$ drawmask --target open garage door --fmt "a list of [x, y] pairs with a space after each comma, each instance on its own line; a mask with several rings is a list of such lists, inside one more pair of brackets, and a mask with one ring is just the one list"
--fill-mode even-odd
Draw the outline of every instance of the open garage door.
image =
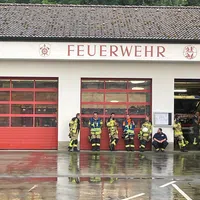
[[[120, 140], [118, 144], [116, 149], [120, 150], [124, 150], [124, 142], [121, 138], [122, 132], [122, 123], [126, 114], [130, 114], [132, 119], [135, 121], [136, 124], [135, 149], [139, 149], [139, 142], [137, 138], [137, 135], [140, 129], [142, 123], [144, 122], [146, 115], [151, 115], [151, 80], [139, 80], [135, 79], [131, 80], [115, 79], [82, 79], [81, 88], [81, 117], [82, 115], [81, 126], [80, 149], [83, 150], [91, 150], [91, 145], [88, 141], [89, 130], [88, 125], [89, 118], [93, 117], [93, 112], [97, 112], [102, 119], [104, 123], [101, 142], [101, 150], [109, 150], [109, 141], [107, 129], [105, 126], [105, 122], [109, 117], [112, 112], [114, 112], [118, 121], [120, 125], [119, 130], [119, 136]], [[150, 149], [150, 145], [147, 147]]]
[[58, 81], [57, 79], [41, 78], [37, 79], [33, 78], [0, 78], [0, 149], [57, 149], [57, 123]]
[[[195, 112], [200, 112], [200, 80], [198, 79], [175, 79], [174, 94], [174, 112], [175, 116], [179, 116], [180, 117], [180, 121], [182, 125], [182, 128], [185, 139], [189, 142], [189, 144], [187, 148], [190, 150], [196, 150], [198, 147], [198, 145], [193, 145], [194, 137], [194, 132], [192, 127], [193, 121], [193, 119]], [[175, 149], [179, 149], [177, 143], [175, 143]]]

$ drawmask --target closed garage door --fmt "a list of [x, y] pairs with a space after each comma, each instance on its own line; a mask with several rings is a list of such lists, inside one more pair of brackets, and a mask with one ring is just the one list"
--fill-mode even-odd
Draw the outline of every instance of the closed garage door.
[[33, 78], [0, 78], [0, 149], [57, 149], [57, 135], [58, 131], [57, 126], [57, 117], [58, 95], [58, 79], [41, 78], [37, 79]]
[[[122, 123], [127, 112], [135, 122], [136, 126], [135, 133], [136, 133], [135, 140], [135, 149], [139, 149], [139, 142], [137, 136], [141, 126], [145, 119], [146, 115], [151, 115], [151, 80], [142, 80], [134, 79], [130, 80], [124, 79], [82, 79], [81, 88], [81, 114], [82, 118], [81, 129], [81, 137], [80, 146], [82, 150], [86, 150], [91, 149], [91, 144], [89, 143], [87, 138], [89, 133], [88, 123], [89, 119], [93, 116], [93, 112], [98, 112], [99, 116], [103, 120], [104, 124], [102, 133], [101, 146], [102, 150], [109, 150], [109, 141], [107, 129], [105, 123], [113, 111], [116, 115], [116, 118], [120, 125], [119, 130], [119, 136], [120, 140], [117, 146], [117, 150], [124, 150], [124, 142], [121, 138], [122, 132]], [[150, 143], [148, 148], [151, 148]]]

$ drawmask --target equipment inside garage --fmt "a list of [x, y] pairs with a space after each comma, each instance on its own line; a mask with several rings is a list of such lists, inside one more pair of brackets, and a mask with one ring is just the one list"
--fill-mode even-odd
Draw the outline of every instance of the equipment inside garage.
[[[183, 131], [185, 138], [190, 142], [191, 145], [192, 141], [193, 137], [192, 122], [192, 116], [193, 118], [195, 112], [200, 111], [200, 80], [194, 79], [196, 80], [186, 79], [176, 79], [175, 81], [174, 100], [175, 98], [174, 109], [174, 115], [176, 115], [180, 116], [180, 118], [182, 125]], [[192, 149], [192, 145], [189, 146], [191, 146]]]

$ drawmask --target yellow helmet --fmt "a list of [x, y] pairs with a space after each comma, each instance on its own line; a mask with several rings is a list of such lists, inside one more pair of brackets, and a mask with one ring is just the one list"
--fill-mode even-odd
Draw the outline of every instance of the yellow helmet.
[[142, 132], [146, 133], [147, 131], [148, 133], [148, 128], [147, 127], [143, 127], [142, 130]]

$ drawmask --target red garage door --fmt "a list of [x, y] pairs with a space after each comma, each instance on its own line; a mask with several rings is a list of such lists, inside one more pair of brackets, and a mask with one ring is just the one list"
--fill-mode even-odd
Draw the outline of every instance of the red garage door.
[[58, 80], [56, 79], [41, 78], [37, 79], [33, 78], [0, 78], [0, 149], [57, 149], [57, 118]]
[[[121, 138], [122, 130], [122, 123], [124, 119], [126, 113], [130, 114], [132, 118], [136, 122], [136, 126], [135, 133], [136, 131], [135, 144], [137, 150], [139, 147], [139, 143], [137, 137], [140, 128], [145, 119], [145, 115], [151, 115], [151, 80], [141, 80], [135, 79], [131, 80], [115, 79], [82, 79], [81, 86], [81, 112], [82, 116], [81, 129], [81, 135], [80, 148], [83, 150], [87, 150], [91, 149], [91, 144], [89, 143], [87, 138], [89, 133], [88, 124], [89, 118], [93, 116], [93, 112], [98, 112], [99, 116], [103, 119], [104, 125], [102, 134], [101, 145], [101, 150], [108, 150], [109, 142], [107, 130], [105, 123], [108, 118], [112, 112], [114, 112], [118, 121], [120, 124], [119, 132], [120, 138], [117, 148], [119, 150], [124, 150], [124, 142]], [[147, 147], [150, 149], [150, 145]]]

